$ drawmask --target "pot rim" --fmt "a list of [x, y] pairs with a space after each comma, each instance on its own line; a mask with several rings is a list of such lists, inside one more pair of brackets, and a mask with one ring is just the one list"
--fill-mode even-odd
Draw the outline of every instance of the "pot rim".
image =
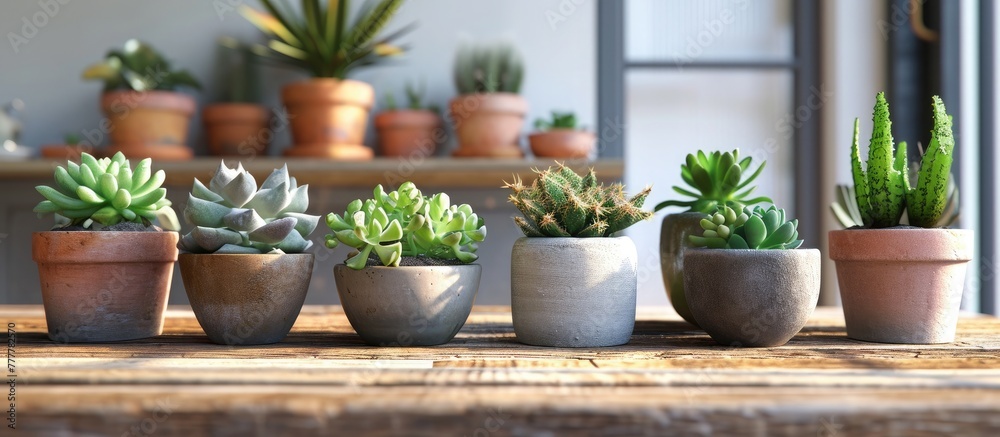
[[593, 131], [582, 129], [578, 129], [558, 128], [556, 129], [551, 129], [547, 131], [536, 131], [529, 134], [529, 138], [533, 137], [554, 136], [579, 136], [596, 137]]
[[345, 268], [348, 270], [358, 272], [362, 272], [366, 270], [385, 270], [389, 271], [402, 270], [425, 269], [456, 268], [477, 268], [482, 269], [481, 265], [477, 263], [446, 265], [416, 266], [399, 266], [395, 267], [385, 266], [366, 266], [360, 270], [356, 270], [348, 266], [344, 263], [339, 263], [334, 265], [335, 268]]
[[[360, 106], [369, 111], [374, 104], [374, 88], [366, 82], [349, 79], [325, 78], [315, 77], [292, 82], [285, 85], [281, 90], [281, 99], [285, 106], [296, 105], [319, 105], [323, 104]], [[317, 88], [332, 89], [333, 96], [324, 95], [320, 92], [316, 92]]]
[[[853, 229], [831, 230], [828, 234], [830, 259], [837, 261], [953, 261], [968, 262], [973, 258], [975, 245], [974, 230], [937, 228], [885, 228], [881, 229]], [[879, 244], [865, 244], [867, 250], [859, 251], [851, 250], [855, 245], [874, 240]], [[948, 247], [949, 249], [935, 252], [928, 249], [933, 246]]]
[[193, 96], [177, 91], [156, 90], [146, 91], [122, 90], [115, 90], [102, 93], [100, 102], [102, 110], [107, 114], [112, 105], [124, 96], [144, 96], [133, 104], [124, 103], [130, 111], [139, 108], [158, 109], [176, 111], [188, 116], [192, 115], [196, 111], [197, 103]]
[[685, 258], [690, 256], [701, 257], [708, 257], [725, 255], [730, 257], [735, 256], [753, 258], [760, 258], [805, 257], [816, 256], [817, 260], [821, 259], [819, 248], [774, 249], [738, 249], [694, 247], [687, 247], [685, 253]]
[[316, 256], [312, 253], [293, 253], [271, 254], [229, 254], [207, 253], [200, 253], [182, 252], [177, 256], [182, 257], [216, 256], [219, 257], [251, 257], [266, 256], [270, 257], [293, 256]]
[[[37, 263], [83, 264], [104, 263], [124, 263], [177, 262], [179, 252], [176, 247], [181, 235], [175, 231], [162, 231], [158, 232], [140, 231], [40, 231], [32, 233], [32, 259]], [[109, 240], [117, 242], [123, 239], [129, 239], [129, 244], [148, 246], [153, 249], [142, 252], [140, 257], [128, 257], [123, 254], [100, 252]], [[69, 254], [53, 255], [52, 250], [39, 250], [54, 246], [58, 246], [61, 241], [64, 245], [69, 238], [77, 241], [90, 240], [91, 244]], [[57, 235], [58, 241], [42, 238], [47, 235]], [[104, 256], [92, 256], [95, 252], [104, 254]]]
[[[515, 115], [524, 118], [528, 111], [528, 103], [526, 98], [519, 94], [513, 93], [500, 92], [498, 93], [477, 93], [463, 94], [452, 98], [449, 102], [449, 109], [454, 118], [469, 117], [469, 114], [481, 111], [488, 112]], [[478, 100], [480, 103], [473, 108], [466, 108], [464, 103], [470, 100]], [[457, 113], [460, 117], [456, 117]]]

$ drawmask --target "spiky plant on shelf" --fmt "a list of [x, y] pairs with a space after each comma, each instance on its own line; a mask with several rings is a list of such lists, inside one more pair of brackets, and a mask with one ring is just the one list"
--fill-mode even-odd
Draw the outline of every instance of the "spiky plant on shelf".
[[774, 206], [764, 209], [758, 206], [754, 208], [746, 207], [742, 211], [726, 206], [720, 206], [717, 211], [700, 222], [703, 232], [701, 236], [695, 235], [688, 236], [691, 243], [698, 247], [737, 249], [795, 249], [801, 246], [802, 240], [798, 239], [797, 220], [786, 221], [785, 211]]
[[715, 151], [707, 154], [702, 151], [687, 155], [685, 164], [681, 165], [681, 176], [685, 183], [695, 191], [677, 186], [671, 187], [676, 193], [693, 198], [689, 200], [671, 200], [662, 202], [655, 206], [656, 211], [671, 206], [687, 207], [689, 211], [707, 214], [713, 211], [720, 205], [751, 206], [763, 202], [771, 203], [771, 199], [765, 196], [749, 197], [757, 188], [751, 184], [761, 173], [767, 162], [762, 162], [750, 176], [746, 177], [752, 163], [752, 157], [747, 156], [740, 160], [738, 148], [730, 152]]
[[523, 82], [524, 70], [523, 62], [520, 54], [513, 46], [502, 44], [494, 46], [469, 46], [461, 48], [457, 53], [454, 66], [454, 77], [456, 88], [460, 94], [487, 93], [519, 93]]
[[453, 155], [460, 157], [484, 157], [517, 158], [524, 156], [519, 144], [521, 131], [528, 108], [527, 101], [519, 95], [524, 77], [524, 66], [520, 53], [511, 45], [500, 44], [496, 45], [465, 46], [457, 51], [453, 72], [455, 85], [459, 95], [450, 101], [449, 108], [459, 146]]

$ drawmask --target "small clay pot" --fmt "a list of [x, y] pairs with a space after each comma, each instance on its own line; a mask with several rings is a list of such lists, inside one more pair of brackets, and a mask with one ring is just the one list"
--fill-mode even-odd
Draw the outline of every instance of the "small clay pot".
[[175, 232], [54, 231], [32, 233], [32, 258], [38, 265], [44, 307], [49, 338], [58, 342], [107, 342], [147, 338], [161, 334], [173, 271], [178, 254], [176, 247], [179, 235]]
[[209, 153], [219, 156], [266, 156], [272, 135], [269, 131], [270, 111], [262, 105], [242, 103], [209, 104], [202, 110], [202, 117], [205, 128]]
[[443, 138], [442, 122], [440, 116], [433, 111], [425, 110], [395, 110], [383, 112], [375, 117], [374, 122], [379, 138], [381, 155], [389, 157], [428, 157], [434, 154], [439, 140]]
[[637, 253], [634, 243], [627, 237], [605, 238], [533, 238], [521, 237], [514, 243], [511, 258], [511, 294], [513, 326], [518, 341], [530, 345], [557, 347], [597, 347], [621, 345], [629, 342], [635, 324], [637, 281]]
[[284, 152], [286, 156], [307, 157], [318, 157], [345, 160], [364, 160], [371, 159], [375, 153], [363, 144], [369, 113], [374, 101], [374, 91], [370, 85], [359, 81], [328, 78], [315, 78], [288, 84], [282, 90], [282, 100], [288, 112], [294, 144]]
[[595, 148], [596, 138], [593, 132], [570, 129], [554, 129], [549, 131], [534, 133], [529, 136], [529, 143], [533, 154], [537, 157], [564, 158], [588, 158]]
[[698, 323], [717, 343], [727, 346], [758, 347], [774, 347], [783, 345], [804, 327], [818, 303], [820, 287], [821, 256], [818, 249], [768, 250], [733, 249], [691, 249], [686, 251], [684, 263], [684, 288], [691, 313]]
[[181, 273], [187, 295], [199, 323], [212, 342], [227, 345], [255, 345], [277, 343], [285, 338], [295, 322], [304, 302], [312, 276], [314, 254], [194, 254], [186, 253], [180, 255]]
[[519, 144], [519, 139], [528, 107], [527, 101], [519, 95], [511, 93], [484, 93], [463, 95], [451, 100], [449, 107], [452, 120], [455, 126], [458, 148], [452, 155], [458, 157], [522, 157], [523, 153]]
[[850, 229], [829, 232], [829, 257], [835, 261], [848, 336], [858, 340], [886, 343], [921, 344], [949, 343], [954, 341], [968, 263], [972, 258], [974, 251], [974, 231], [967, 230], [903, 228], [883, 229]]
[[367, 344], [378, 346], [429, 346], [447, 343], [456, 335], [465, 323], [471, 311], [481, 278], [481, 267], [477, 264], [446, 266], [402, 266], [398, 267], [368, 266], [361, 270], [356, 270], [339, 263], [333, 269], [341, 304], [352, 327]]
[[136, 159], [151, 158], [155, 160], [177, 160], [190, 159], [193, 155], [192, 149], [186, 145], [190, 119], [198, 106], [192, 97], [182, 93], [166, 91], [153, 91], [139, 92], [126, 90], [107, 92], [102, 95], [101, 104], [102, 110], [109, 120], [110, 155], [120, 151], [130, 158]]
[[684, 285], [683, 269], [685, 252], [690, 247], [689, 235], [701, 235], [700, 221], [707, 215], [697, 212], [686, 212], [667, 215], [662, 222], [660, 237], [660, 253], [661, 271], [667, 295], [673, 307], [684, 320], [694, 325], [698, 326], [688, 306]]

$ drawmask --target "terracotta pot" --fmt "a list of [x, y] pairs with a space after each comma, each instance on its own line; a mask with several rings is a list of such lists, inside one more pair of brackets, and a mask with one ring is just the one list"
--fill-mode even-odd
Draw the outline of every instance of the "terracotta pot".
[[770, 250], [728, 249], [691, 249], [686, 252], [684, 264], [684, 288], [690, 310], [699, 325], [718, 343], [725, 346], [774, 347], [784, 345], [806, 325], [818, 302], [820, 287], [821, 256], [818, 249]]
[[109, 120], [108, 132], [110, 136], [109, 148], [113, 154], [120, 150], [130, 158], [152, 158], [156, 160], [169, 160], [188, 159], [193, 156], [193, 152], [186, 144], [190, 118], [196, 110], [196, 102], [192, 97], [178, 92], [160, 91], [137, 92], [133, 91], [113, 91], [104, 93], [101, 100], [102, 110]]
[[186, 253], [180, 255], [181, 272], [186, 292], [198, 321], [212, 342], [227, 345], [255, 345], [277, 343], [285, 338], [296, 320], [303, 305], [311, 280], [314, 261], [314, 254], [194, 254]]
[[146, 338], [161, 334], [163, 322], [174, 266], [178, 253], [176, 247], [179, 237], [176, 232], [50, 231], [32, 233], [32, 258], [38, 265], [44, 307], [49, 338], [58, 342], [106, 342]]
[[425, 157], [433, 155], [439, 142], [444, 136], [441, 119], [435, 112], [427, 110], [395, 110], [384, 112], [376, 116], [374, 122], [379, 138], [380, 152], [383, 156], [400, 157]]
[[887, 343], [929, 344], [954, 342], [968, 262], [972, 259], [974, 251], [974, 232], [968, 230], [903, 228], [883, 229], [850, 229], [829, 232], [829, 257], [835, 261], [848, 336], [857, 340]]
[[267, 155], [267, 150], [274, 132], [269, 131], [270, 111], [262, 105], [241, 103], [210, 104], [203, 109], [202, 116], [207, 139], [208, 149], [212, 155], [221, 156], [250, 156]]
[[529, 143], [533, 154], [538, 157], [565, 158], [588, 158], [595, 147], [597, 137], [592, 132], [570, 129], [554, 129], [549, 131], [534, 133], [529, 136]]
[[699, 235], [702, 231], [699, 221], [707, 216], [697, 212], [687, 212], [667, 215], [662, 222], [660, 238], [660, 253], [661, 271], [667, 295], [675, 310], [686, 321], [698, 327], [698, 325], [688, 306], [684, 283], [684, 257], [687, 250], [691, 247], [688, 240], [689, 235]]
[[350, 160], [364, 160], [373, 158], [373, 151], [363, 145], [369, 112], [374, 102], [374, 91], [371, 86], [364, 82], [326, 78], [315, 78], [288, 84], [282, 90], [283, 102], [288, 111], [294, 144], [284, 152], [286, 156], [322, 157], [326, 158]]
[[510, 93], [465, 94], [450, 101], [450, 112], [455, 128], [459, 148], [452, 154], [457, 157], [523, 157], [519, 142], [520, 134], [528, 108], [527, 101], [519, 95]]
[[60, 161], [73, 161], [79, 164], [81, 156], [81, 152], [85, 152], [96, 157], [102, 155], [93, 147], [87, 144], [52, 144], [48, 145], [43, 145], [40, 149], [40, 156], [45, 159], [54, 159]]
[[334, 265], [334, 274], [341, 304], [353, 328], [367, 344], [379, 346], [427, 346], [443, 344], [451, 340], [464, 325], [471, 311], [481, 278], [481, 267], [477, 264], [446, 266], [404, 266], [396, 267], [368, 266], [361, 270], [355, 270], [343, 264]]

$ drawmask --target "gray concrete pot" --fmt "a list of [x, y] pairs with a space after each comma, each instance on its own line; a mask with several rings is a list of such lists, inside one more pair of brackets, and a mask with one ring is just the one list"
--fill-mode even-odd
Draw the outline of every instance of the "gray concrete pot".
[[227, 345], [251, 345], [278, 343], [285, 338], [296, 320], [304, 302], [311, 280], [314, 261], [314, 254], [194, 254], [186, 253], [179, 256], [182, 277], [188, 298], [199, 323], [212, 342]]
[[820, 288], [821, 257], [818, 249], [769, 250], [692, 249], [685, 254], [684, 283], [690, 309], [701, 327], [718, 343], [726, 346], [767, 347], [781, 346], [789, 341], [806, 323], [817, 305]]
[[621, 345], [629, 342], [635, 323], [637, 278], [637, 255], [634, 243], [628, 237], [606, 238], [522, 238], [515, 242], [512, 253], [511, 287], [513, 325], [518, 341], [531, 345], [559, 347], [593, 347]]
[[429, 346], [447, 343], [456, 335], [465, 323], [471, 311], [481, 278], [481, 266], [476, 264], [445, 266], [406, 266], [396, 267], [368, 266], [361, 270], [355, 270], [339, 263], [333, 269], [341, 304], [353, 328], [367, 344], [382, 346]]
[[660, 253], [661, 271], [667, 295], [674, 308], [683, 319], [697, 327], [697, 323], [688, 307], [684, 286], [683, 274], [684, 256], [686, 250], [690, 248], [688, 240], [688, 235], [701, 235], [700, 221], [707, 215], [699, 212], [687, 212], [667, 215], [662, 222], [660, 238]]

